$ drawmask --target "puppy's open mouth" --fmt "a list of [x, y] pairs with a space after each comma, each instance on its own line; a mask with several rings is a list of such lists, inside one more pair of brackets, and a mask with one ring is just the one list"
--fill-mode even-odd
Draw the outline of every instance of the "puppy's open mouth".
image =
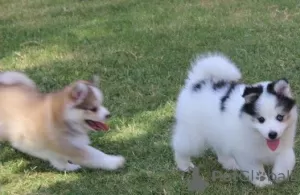
[[85, 120], [86, 124], [94, 130], [97, 131], [102, 131], [100, 130], [107, 131], [109, 130], [109, 129], [108, 125], [104, 123], [97, 121], [89, 120]]
[[266, 139], [267, 145], [272, 151], [275, 151], [278, 147], [280, 143], [280, 139], [272, 140], [270, 140]]

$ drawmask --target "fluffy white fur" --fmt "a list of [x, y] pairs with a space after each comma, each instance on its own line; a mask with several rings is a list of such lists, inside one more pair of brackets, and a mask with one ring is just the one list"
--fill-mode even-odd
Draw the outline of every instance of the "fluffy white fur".
[[[176, 123], [174, 127], [172, 138], [172, 147], [174, 151], [174, 157], [178, 168], [182, 171], [188, 171], [195, 166], [191, 161], [191, 157], [196, 157], [210, 147], [216, 154], [219, 162], [226, 169], [233, 170], [239, 169], [255, 186], [262, 187], [272, 184], [272, 180], [268, 179], [261, 181], [256, 178], [258, 172], [265, 172], [264, 165], [268, 164], [273, 165], [272, 173], [274, 181], [281, 181], [284, 173], [285, 180], [291, 173], [295, 164], [295, 156], [293, 148], [297, 117], [297, 109], [295, 105], [289, 113], [289, 118], [282, 122], [275, 120], [276, 116], [280, 111], [276, 106], [277, 102], [275, 96], [268, 93], [265, 90], [270, 81], [260, 82], [252, 86], [261, 85], [265, 89], [257, 101], [258, 111], [264, 117], [266, 122], [262, 124], [247, 114], [241, 114], [241, 108], [247, 99], [242, 96], [247, 85], [241, 83], [235, 87], [226, 101], [226, 109], [224, 112], [220, 111], [220, 100], [229, 88], [225, 87], [217, 90], [212, 89], [210, 82], [227, 81], [225, 82], [237, 81], [241, 78], [241, 74], [239, 70], [228, 58], [221, 54], [211, 53], [197, 57], [193, 63], [184, 87], [179, 94], [176, 110]], [[266, 144], [266, 140], [270, 131], [276, 131], [280, 140], [280, 144], [276, 151], [271, 151]], [[280, 81], [275, 86], [276, 90], [281, 87], [286, 95], [291, 97], [290, 87], [285, 81]], [[203, 84], [198, 92], [191, 89], [195, 84], [202, 81], [207, 81], [208, 84]], [[254, 177], [251, 176], [252, 172]]]
[[207, 79], [212, 79], [216, 81], [220, 80], [233, 81], [237, 81], [242, 78], [240, 71], [236, 68], [234, 63], [227, 58], [222, 54], [221, 53], [211, 54], [201, 55], [197, 57], [196, 58], [192, 64], [192, 68], [189, 72], [188, 77], [187, 84], [191, 84], [195, 81]]

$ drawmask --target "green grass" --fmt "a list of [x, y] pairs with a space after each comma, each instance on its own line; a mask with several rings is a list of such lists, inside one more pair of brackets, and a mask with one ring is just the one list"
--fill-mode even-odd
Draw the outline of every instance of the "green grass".
[[[230, 56], [241, 67], [246, 83], [287, 77], [291, 83], [295, 95], [300, 94], [300, 4], [293, 0], [263, 0], [259, 1], [247, 0], [242, 1], [236, 0], [188, 0], [184, 1], [176, 0], [59, 0], [0, 0], [0, 70], [23, 70], [31, 76], [43, 91], [50, 91], [58, 89], [77, 79], [87, 79], [96, 73], [101, 75], [101, 86], [105, 95], [105, 104], [114, 116], [110, 122], [112, 130], [107, 133], [92, 134], [93, 146], [100, 148], [106, 153], [121, 154], [127, 158], [126, 168], [115, 172], [86, 169], [71, 173], [56, 172], [49, 164], [15, 151], [8, 145], [1, 146], [0, 159], [0, 193], [5, 194], [162, 194], [166, 195], [181, 194], [193, 194], [188, 190], [187, 182], [191, 175], [182, 173], [176, 170], [171, 149], [169, 145], [176, 98], [186, 76], [190, 60], [198, 53], [209, 51], [220, 51]], [[211, 178], [212, 170], [223, 171], [217, 162], [215, 155], [208, 152], [204, 158], [195, 159], [196, 165], [201, 166], [200, 173], [210, 184], [203, 194], [300, 194], [299, 180], [264, 189], [255, 189], [249, 182], [241, 181], [222, 182], [218, 181], [213, 182]], [[300, 178], [300, 166], [299, 161], [293, 173], [294, 180]], [[299, 159], [300, 142], [296, 142], [297, 159]]]

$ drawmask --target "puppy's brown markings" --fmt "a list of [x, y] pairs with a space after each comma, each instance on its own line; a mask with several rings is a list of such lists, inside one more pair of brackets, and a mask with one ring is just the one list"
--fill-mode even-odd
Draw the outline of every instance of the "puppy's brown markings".
[[71, 91], [69, 92], [71, 101], [74, 101], [82, 95], [80, 94], [76, 94], [75, 97], [73, 91], [77, 89], [73, 89], [80, 83], [84, 84], [87, 88], [87, 93], [82, 102], [80, 102], [77, 106], [76, 104], [75, 108], [86, 110], [89, 110], [93, 108], [93, 102], [96, 102], [97, 100], [97, 99], [94, 94], [90, 86], [95, 86], [92, 82], [84, 80], [79, 80], [73, 84], [69, 90]]
[[76, 108], [87, 110], [93, 109], [93, 102], [96, 102], [97, 100], [97, 99], [94, 94], [91, 88], [92, 87], [96, 87], [97, 89], [99, 81], [99, 77], [95, 75], [94, 75], [90, 81], [84, 80], [80, 80], [75, 83], [76, 84], [81, 83], [85, 84], [88, 88], [88, 92], [86, 96], [82, 102], [78, 105], [77, 104]]

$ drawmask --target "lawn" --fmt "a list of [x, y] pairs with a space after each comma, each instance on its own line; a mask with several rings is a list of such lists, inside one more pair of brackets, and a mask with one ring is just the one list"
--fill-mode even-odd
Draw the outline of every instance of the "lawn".
[[[89, 195], [98, 194], [112, 195], [117, 194], [161, 194], [165, 195], [184, 194], [195, 194], [188, 189], [188, 184], [191, 174], [184, 174], [176, 170], [170, 145], [170, 136], [173, 120], [175, 103], [179, 90], [182, 86], [191, 60], [197, 53], [209, 51], [220, 51], [230, 56], [240, 67], [244, 76], [244, 81], [252, 83], [262, 80], [271, 80], [283, 77], [288, 78], [293, 88], [295, 95], [300, 94], [300, 4], [293, 0], [185, 0], [99, 0], [0, 0], [0, 70], [24, 70], [44, 92], [57, 90], [77, 79], [88, 79], [95, 73], [101, 75], [101, 87], [105, 95], [105, 104], [114, 115], [110, 121], [111, 131], [106, 133], [91, 133], [92, 145], [108, 153], [124, 155], [127, 160], [126, 167], [115, 172], [99, 170], [83, 169], [77, 172], [67, 173], [55, 171], [49, 164], [16, 151], [6, 144], [0, 147], [0, 194], [85, 194]], [[250, 183], [241, 180], [221, 181], [212, 179], [212, 170], [226, 173], [217, 162], [215, 155], [207, 151], [204, 158], [195, 159], [196, 164], [200, 167], [200, 176], [210, 184], [202, 194], [287, 194], [296, 195], [300, 193], [300, 162], [297, 163], [293, 175], [293, 181], [265, 189], [256, 189]], [[297, 135], [295, 148], [299, 162], [300, 149], [299, 136]]]

